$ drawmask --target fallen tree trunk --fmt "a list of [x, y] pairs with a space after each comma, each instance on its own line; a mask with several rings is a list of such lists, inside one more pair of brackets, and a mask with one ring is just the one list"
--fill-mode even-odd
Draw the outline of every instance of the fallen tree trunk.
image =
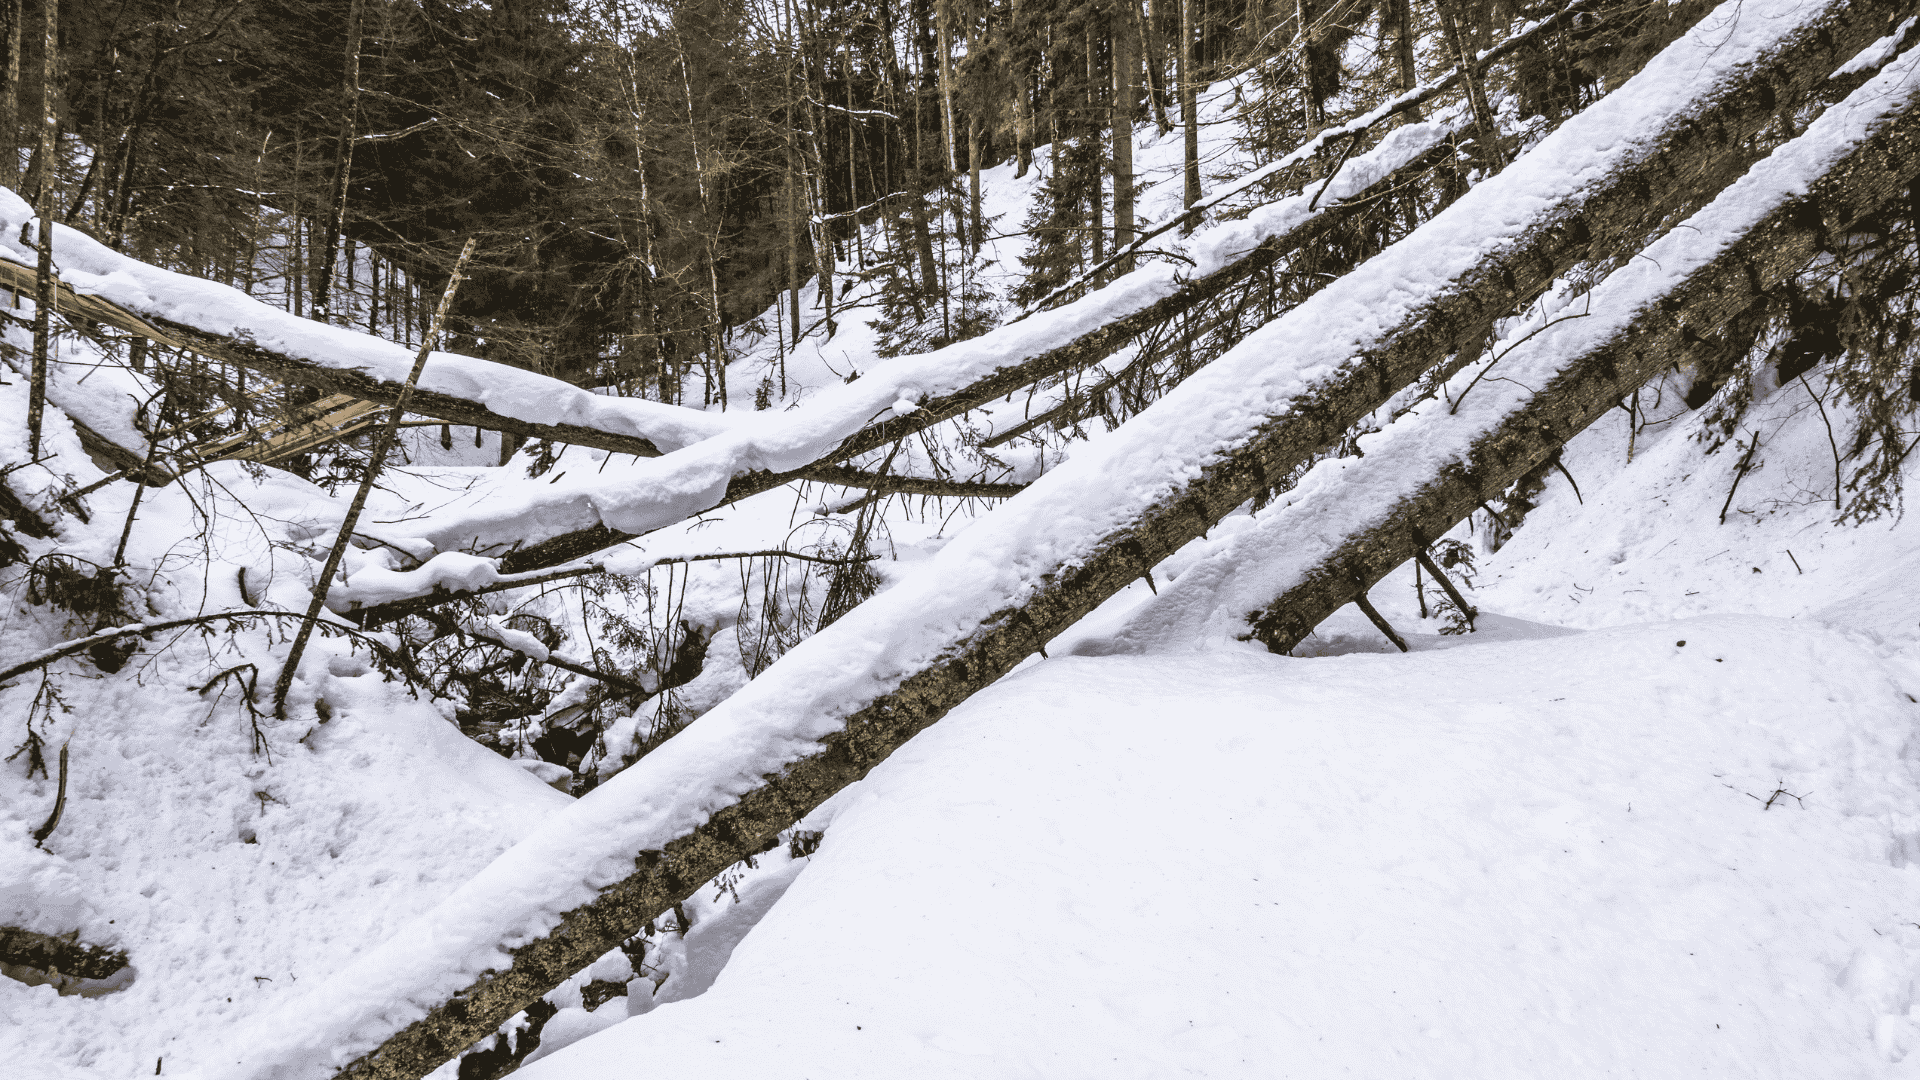
[[[1322, 482], [1294, 505], [1267, 512], [1258, 528], [1239, 535], [1213, 568], [1203, 560], [1138, 614], [1120, 640], [1141, 646], [1146, 635], [1161, 643], [1205, 638], [1232, 625], [1277, 653], [1287, 653], [1325, 620], [1523, 476], [1551, 461], [1563, 445], [1672, 364], [1705, 366], [1743, 352], [1752, 335], [1733, 330], [1756, 310], [1775, 303], [1773, 292], [1817, 259], [1835, 251], [1829, 238], [1845, 236], [1855, 223], [1906, 192], [1920, 170], [1920, 85], [1911, 83], [1889, 95], [1902, 114], [1809, 184], [1803, 197], [1788, 197], [1730, 246], [1664, 294], [1645, 291], [1637, 308], [1611, 302], [1638, 283], [1595, 290], [1594, 307], [1625, 307], [1606, 326], [1560, 326], [1502, 356], [1499, 365], [1518, 384], [1540, 387], [1536, 394], [1514, 390], [1505, 406], [1482, 400], [1480, 407], [1401, 421], [1430, 431], [1399, 434], [1364, 459], [1339, 462], [1338, 483]], [[1719, 238], [1702, 226], [1647, 254], [1669, 265]], [[1406, 492], [1386, 505], [1335, 507], [1337, 486], [1377, 492]], [[1745, 195], [1762, 198], [1758, 183], [1730, 192], [1714, 210]], [[1203, 601], [1191, 595], [1217, 586], [1228, 595]], [[1249, 602], [1250, 593], [1265, 586], [1267, 598]], [[1583, 351], [1561, 358], [1575, 341]], [[1792, 178], [1775, 191], [1796, 191]], [[1344, 538], [1328, 544], [1329, 530]]]
[[[1445, 296], [1374, 348], [1360, 351], [1348, 367], [1370, 371], [1368, 378], [1342, 384], [1374, 404], [1329, 414], [1348, 418], [1316, 435], [1323, 447], [1335, 442], [1344, 428], [1452, 353], [1458, 366], [1471, 361], [1475, 353], [1461, 351], [1481, 340], [1493, 322], [1578, 264], [1600, 264], [1627, 256], [1664, 224], [1691, 213], [1764, 153], [1756, 136], [1786, 108], [1833, 100], [1863, 81], [1863, 72], [1829, 80], [1833, 67], [1887, 32], [1901, 7], [1886, 0], [1861, 0], [1819, 29], [1798, 36], [1757, 68], [1716, 88], [1697, 108], [1656, 134], [1627, 164], [1596, 180], [1579, 198], [1547, 215], [1504, 250], [1495, 252]], [[955, 392], [923, 402], [915, 412], [870, 425], [847, 439], [826, 460], [839, 460], [879, 448], [932, 422], [959, 414], [1051, 374], [1096, 363], [1142, 332], [1245, 280], [1333, 227], [1332, 218], [1317, 217], [1280, 236], [1269, 238], [1247, 256], [1130, 315], [1090, 332], [1071, 343], [1005, 367]], [[602, 521], [512, 550], [502, 557], [503, 572], [521, 573], [578, 559], [634, 536]], [[734, 476], [720, 503], [744, 498], [796, 478], [797, 473], [755, 472]], [[449, 534], [469, 535], [475, 530], [448, 527]]]
[[[1374, 318], [1369, 299], [1382, 286], [1438, 291], [1438, 300], [1401, 300], [1411, 319], [1459, 298], [1454, 260], [1478, 266], [1467, 287], [1501, 291], [1529, 268], [1488, 276], [1484, 245], [1512, 193], [1501, 190], [1503, 175], [1402, 243], [1410, 266], [1349, 275], [960, 536], [923, 569], [803, 643], [728, 701], [592, 795], [573, 804], [400, 936], [402, 948], [369, 951], [319, 989], [236, 1041], [237, 1075], [313, 1076], [377, 1039], [379, 1045], [344, 1065], [340, 1077], [420, 1078], [733, 863], [754, 852], [926, 727], [1251, 497], [1397, 388], [1368, 363], [1343, 367], [1294, 394], [1306, 375], [1348, 349], [1346, 334], [1375, 343], [1405, 327], [1406, 318]], [[1662, 60], [1645, 94], [1595, 106], [1590, 122], [1572, 122], [1534, 152], [1545, 157], [1527, 180], [1576, 203], [1582, 175], [1559, 159], [1567, 153], [1589, 164], [1613, 151], [1594, 149], [1637, 120], [1663, 119], [1667, 169], [1677, 142], [1733, 153], [1723, 140], [1690, 139], [1702, 113], [1662, 114], [1655, 97], [1710, 87], [1717, 132], [1731, 131], [1729, 118], [1761, 109], [1756, 89], [1808, 84], [1874, 36], [1889, 4], [1865, 5], [1810, 20], [1788, 1], [1734, 0], [1726, 28], [1691, 35]], [[1613, 181], [1666, 182], [1662, 169], [1634, 166]], [[1584, 216], [1565, 207], [1546, 216], [1557, 236]], [[1712, 177], [1720, 154], [1702, 153], [1701, 171]], [[1275, 358], [1294, 332], [1292, 364]], [[1787, 25], [1794, 27], [1778, 46], [1762, 42]]]
[[[94, 321], [169, 346], [260, 373], [287, 384], [313, 387], [357, 399], [389, 405], [399, 398], [400, 383], [351, 368], [327, 367], [303, 358], [157, 316], [145, 317], [99, 296], [78, 293], [63, 280], [55, 288], [54, 310], [69, 316]], [[648, 438], [619, 434], [576, 424], [538, 424], [499, 414], [481, 404], [446, 393], [418, 389], [408, 411], [437, 419], [532, 438], [544, 438], [628, 454], [657, 457], [662, 451]], [[0, 287], [24, 288], [32, 283], [33, 270], [0, 256]], [[551, 379], [559, 386], [578, 392], [578, 388]]]

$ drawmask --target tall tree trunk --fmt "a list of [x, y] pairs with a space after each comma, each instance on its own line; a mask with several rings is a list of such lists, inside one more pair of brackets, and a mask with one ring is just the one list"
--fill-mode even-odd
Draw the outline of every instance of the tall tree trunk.
[[814, 100], [805, 51], [802, 47], [805, 37], [795, 0], [788, 0], [787, 5], [791, 44], [797, 59], [799, 78], [799, 101], [806, 103], [801, 112], [806, 117], [807, 138], [802, 147], [801, 176], [809, 194], [817, 285], [816, 300], [824, 308], [824, 321], [828, 339], [832, 337], [836, 329], [833, 319], [833, 282], [836, 256], [827, 219], [828, 209], [824, 155], [820, 148], [818, 137], [820, 122], [810, 103]]
[[1498, 132], [1485, 90], [1483, 76], [1474, 63], [1475, 57], [1466, 28], [1462, 26], [1450, 4], [1443, 2], [1437, 8], [1448, 45], [1461, 69], [1462, 79], [1466, 87], [1476, 129], [1474, 156], [1487, 175], [1499, 169], [1503, 163], [1498, 141]]
[[[1112, 168], [1114, 191], [1114, 244], [1116, 252], [1124, 249], [1134, 241], [1135, 213], [1133, 155], [1133, 129], [1136, 105], [1139, 95], [1139, 58], [1135, 51], [1139, 31], [1133, 25], [1137, 12], [1133, 0], [1117, 0], [1113, 9], [1116, 16], [1110, 35], [1113, 63], [1112, 138]], [[1116, 267], [1116, 273], [1125, 274], [1132, 268], [1130, 259]]]
[[1314, 46], [1316, 38], [1314, 31], [1318, 16], [1317, 5], [1310, 0], [1295, 0], [1296, 38], [1299, 44], [1299, 65], [1304, 76], [1303, 83], [1308, 130], [1306, 134], [1310, 136], [1328, 124], [1323, 102], [1330, 92], [1324, 85], [1320, 75], [1321, 66]]
[[1090, 240], [1092, 264], [1098, 265], [1105, 260], [1105, 218], [1102, 185], [1099, 179], [1103, 171], [1097, 166], [1106, 156], [1101, 152], [1104, 126], [1095, 119], [1099, 115], [1100, 77], [1095, 19], [1091, 17], [1087, 20], [1085, 52], [1087, 60], [1086, 92], [1087, 96], [1087, 136], [1092, 142], [1092, 159], [1096, 163], [1093, 169], [1095, 180], [1089, 195], [1089, 210], [1088, 235]]
[[941, 97], [943, 138], [946, 154], [947, 175], [951, 177], [958, 174], [956, 124], [953, 98], [954, 82], [952, 59], [951, 0], [937, 0], [936, 17], [938, 35], [939, 87]]
[[[1381, 13], [1382, 33], [1395, 76], [1394, 86], [1397, 92], [1405, 93], [1413, 89], [1418, 83], [1415, 65], [1415, 37], [1412, 26], [1412, 0], [1382, 0]], [[1399, 124], [1418, 123], [1421, 118], [1418, 110], [1410, 110], [1400, 115]]]
[[1134, 5], [1133, 20], [1138, 30], [1137, 44], [1145, 63], [1145, 98], [1159, 134], [1163, 136], [1172, 130], [1173, 125], [1168, 114], [1169, 95], [1166, 78], [1165, 51], [1155, 20], [1153, 0], [1144, 0], [1144, 9], [1140, 6], [1143, 0], [1128, 0]]
[[28, 410], [28, 450], [30, 459], [40, 457], [50, 348], [50, 318], [54, 301], [53, 232], [57, 162], [58, 121], [55, 104], [55, 88], [57, 84], [58, 0], [43, 0], [45, 34], [38, 118], [40, 124], [38, 186], [38, 229], [39, 251]]
[[288, 262], [288, 293], [290, 310], [297, 317], [303, 314], [305, 282], [305, 252], [303, 242], [303, 228], [304, 216], [300, 211], [302, 182], [303, 144], [302, 132], [296, 128], [292, 177], [295, 190], [290, 199], [292, 210], [289, 215], [290, 233], [290, 256]]
[[22, 26], [24, 19], [24, 0], [0, 0], [0, 18], [4, 18], [6, 58], [5, 85], [0, 88], [0, 184], [17, 188], [20, 182], [18, 152], [19, 128], [19, 88], [21, 76], [20, 54], [22, 46]]
[[[968, 226], [968, 248], [976, 254], [980, 251], [983, 239], [980, 176], [983, 152], [981, 122], [976, 110], [967, 116], [968, 132], [968, 175], [969, 179]], [[975, 21], [970, 19], [967, 28], [967, 40], [970, 57], [978, 55], [979, 49]]]
[[355, 120], [360, 94], [359, 61], [362, 33], [364, 0], [349, 0], [349, 6], [341, 96], [341, 116], [334, 157], [334, 179], [326, 212], [328, 216], [319, 250], [315, 253], [313, 315], [318, 321], [333, 322], [331, 290], [336, 248], [344, 231], [355, 131]]
[[1026, 41], [1029, 31], [1024, 16], [1024, 0], [1011, 0], [1010, 33], [1011, 40], [1008, 47], [1009, 79], [1012, 86], [1012, 103], [1015, 125], [1016, 179], [1024, 177], [1031, 167], [1034, 138], [1033, 104], [1030, 97], [1033, 80], [1031, 71], [1024, 59], [1026, 54], [1018, 43]]
[[[1201, 184], [1198, 148], [1197, 92], [1200, 80], [1195, 64], [1193, 0], [1179, 0], [1180, 40], [1178, 54], [1178, 85], [1179, 105], [1183, 135], [1183, 207], [1190, 211], [1201, 198]], [[1190, 234], [1197, 224], [1198, 215], [1190, 213], [1182, 223], [1182, 235]]]
[[706, 258], [709, 275], [709, 296], [710, 364], [717, 391], [717, 399], [723, 411], [729, 406], [728, 378], [723, 316], [717, 272], [714, 238], [710, 235], [707, 243]]
[[[795, 162], [796, 153], [789, 141], [788, 152], [788, 170], [786, 192], [787, 274], [790, 325], [789, 352], [797, 349], [803, 334], [800, 292], [802, 281], [800, 270], [800, 217], [804, 201], [799, 190], [799, 178]], [[783, 393], [784, 389], [785, 357], [781, 362]]]

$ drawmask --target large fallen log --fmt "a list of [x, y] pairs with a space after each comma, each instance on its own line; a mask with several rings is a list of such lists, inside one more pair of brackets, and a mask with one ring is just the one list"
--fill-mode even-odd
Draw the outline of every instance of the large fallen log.
[[[116, 253], [78, 230], [56, 225], [54, 232], [57, 273], [54, 310], [265, 375], [286, 384], [308, 386], [386, 405], [396, 401], [412, 356], [406, 347], [360, 332], [301, 319], [229, 287], [156, 268]], [[640, 399], [607, 397], [535, 372], [448, 353], [434, 353], [411, 404], [411, 412], [450, 422], [645, 456], [687, 445], [727, 429], [732, 418]], [[9, 240], [33, 213], [13, 191], [0, 194], [0, 287], [27, 290], [36, 283], [29, 253]]]
[[[342, 1064], [341, 1077], [417, 1078], [432, 1070], [737, 860], [751, 854], [923, 729], [1245, 501], [1393, 391], [1369, 366], [1341, 365], [1342, 358], [1385, 352], [1378, 344], [1453, 292], [1462, 270], [1483, 264], [1519, 231], [1507, 219], [1519, 198], [1542, 202], [1537, 216], [1565, 224], [1581, 215], [1559, 212], [1619, 157], [1620, 132], [1640, 132], [1658, 146], [1699, 138], [1697, 109], [1674, 107], [1673, 97], [1705, 96], [1720, 118], [1760, 109], [1756, 87], [1804, 86], [1875, 37], [1890, 3], [1809, 13], [1793, 0], [1733, 0], [1711, 32], [1697, 31], [1655, 60], [1644, 76], [1593, 108], [1396, 247], [1396, 260], [1365, 265], [1236, 348], [1173, 393], [964, 532], [919, 570], [794, 649], [743, 690], [586, 798], [570, 805], [419, 921], [234, 1038], [224, 1076], [317, 1077]], [[1500, 289], [1506, 279], [1469, 273], [1481, 289]], [[1703, 154], [1702, 171], [1711, 177], [1718, 158]]]
[[[1902, 59], [1906, 86], [1887, 78], [1884, 98], [1864, 100], [1847, 116], [1838, 108], [1698, 214], [1594, 290], [1584, 318], [1551, 323], [1503, 354], [1496, 363], [1502, 383], [1483, 382], [1463, 401], [1453, 388], [1457, 413], [1440, 403], [1395, 422], [1365, 457], [1326, 462], [1223, 549], [1196, 563], [1133, 615], [1122, 632], [1086, 652], [1172, 651], [1228, 636], [1259, 640], [1273, 652], [1287, 653], [1325, 620], [1523, 476], [1547, 463], [1563, 445], [1672, 364], [1707, 366], [1746, 350], [1753, 334], [1732, 329], [1774, 302], [1775, 291], [1816, 260], [1835, 254], [1856, 222], [1910, 192], [1920, 164], [1920, 61]], [[1364, 503], [1342, 495], [1356, 490], [1370, 494]]]
[[[1860, 76], [1827, 79], [1836, 64], [1887, 32], [1901, 5], [1883, 0], [1861, 0], [1836, 13], [1830, 26], [1797, 37], [1768, 59], [1708, 92], [1696, 105], [1664, 119], [1658, 130], [1633, 133], [1611, 166], [1549, 210], [1518, 202], [1511, 212], [1531, 223], [1520, 237], [1504, 226], [1461, 241], [1482, 244], [1487, 257], [1391, 335], [1358, 345], [1346, 368], [1368, 373], [1336, 392], [1368, 405], [1325, 412], [1338, 423], [1315, 433], [1320, 446], [1332, 445], [1347, 426], [1452, 354], [1456, 365], [1470, 362], [1492, 324], [1578, 264], [1601, 264], [1629, 256], [1664, 224], [1690, 214], [1765, 151], [1756, 137], [1787, 108], [1833, 99], [1858, 83]], [[632, 495], [610, 498], [591, 488], [546, 491], [509, 513], [454, 515], [425, 522], [425, 538], [439, 550], [502, 551], [502, 572], [522, 573], [573, 560], [680, 518], [695, 499], [710, 507], [776, 486], [798, 475], [798, 471], [741, 472], [697, 495], [689, 487], [740, 460], [764, 460], [766, 452], [727, 451], [723, 437], [684, 453], [637, 465], [623, 485]], [[1050, 353], [1007, 366], [953, 394], [923, 402], [909, 415], [870, 425], [845, 440], [829, 460], [877, 448], [926, 416], [955, 415], [1070, 363]], [[1123, 319], [1097, 329], [1064, 349], [1085, 349], [1090, 364], [1151, 324]], [[1233, 283], [1224, 279], [1196, 281], [1176, 295], [1197, 302]], [[1266, 254], [1255, 253], [1217, 273], [1231, 278], [1264, 269]], [[1178, 313], [1173, 296], [1146, 309], [1156, 321]], [[507, 536], [531, 539], [549, 535], [514, 548]]]

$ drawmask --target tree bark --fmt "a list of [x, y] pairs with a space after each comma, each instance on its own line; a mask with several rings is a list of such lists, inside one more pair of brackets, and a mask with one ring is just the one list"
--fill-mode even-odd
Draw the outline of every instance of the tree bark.
[[[1472, 513], [1477, 507], [1549, 460], [1572, 438], [1670, 365], [1711, 365], [1731, 346], [1715, 333], [1757, 304], [1771, 303], [1770, 294], [1827, 251], [1829, 237], [1845, 235], [1855, 222], [1903, 194], [1920, 170], [1920, 116], [1911, 110], [1907, 114], [1834, 166], [1806, 195], [1779, 208], [1713, 261], [1696, 272], [1599, 347], [1569, 363], [1531, 399], [1427, 476], [1415, 493], [1381, 509], [1374, 525], [1331, 544], [1308, 565], [1297, 584], [1246, 617], [1253, 637], [1277, 653], [1287, 653], [1326, 618]], [[1733, 334], [1733, 349], [1745, 351], [1746, 335]]]
[[19, 129], [19, 88], [21, 76], [20, 54], [23, 42], [24, 0], [0, 0], [0, 19], [4, 19], [6, 59], [5, 82], [0, 88], [0, 185], [18, 188], [20, 179], [18, 155]]
[[957, 145], [957, 133], [954, 104], [952, 52], [951, 8], [953, 0], [936, 0], [936, 15], [939, 59], [938, 76], [941, 99], [943, 144], [946, 152], [946, 167], [948, 177], [958, 174]]
[[27, 424], [29, 459], [40, 457], [51, 337], [50, 317], [54, 306], [55, 285], [53, 259], [58, 122], [55, 103], [55, 89], [57, 85], [58, 0], [43, 0], [44, 26], [43, 63], [37, 122], [40, 128], [38, 145], [37, 204], [39, 251]]
[[1163, 136], [1172, 130], [1173, 125], [1168, 114], [1169, 93], [1167, 85], [1164, 49], [1154, 16], [1154, 0], [1127, 0], [1133, 7], [1133, 21], [1138, 30], [1137, 46], [1144, 61], [1144, 98], [1159, 135]]
[[[1399, 93], [1406, 93], [1418, 85], [1415, 61], [1416, 36], [1412, 28], [1412, 0], [1382, 0], [1381, 13], [1382, 34], [1394, 72], [1394, 86]], [[1401, 114], [1400, 123], [1418, 123], [1422, 117], [1416, 107]]]
[[[1195, 68], [1193, 0], [1179, 0], [1180, 38], [1178, 54], [1179, 107], [1183, 132], [1183, 207], [1190, 211], [1201, 198], [1201, 183], [1198, 148], [1197, 93], [1201, 80]], [[1198, 223], [1198, 215], [1190, 213], [1181, 224], [1182, 235], [1190, 235]]]
[[1023, 61], [1024, 43], [1031, 32], [1024, 17], [1024, 0], [1011, 0], [1010, 41], [1008, 45], [1008, 77], [1012, 87], [1012, 103], [1015, 125], [1016, 179], [1023, 178], [1031, 168], [1034, 139], [1033, 105], [1030, 96], [1033, 81], [1031, 72]]
[[1468, 95], [1477, 133], [1474, 156], [1488, 175], [1505, 164], [1499, 142], [1499, 134], [1485, 90], [1484, 80], [1466, 31], [1460, 24], [1449, 3], [1443, 1], [1436, 6], [1449, 48], [1454, 52]]
[[89, 944], [72, 935], [55, 936], [10, 926], [0, 926], [0, 962], [24, 966], [84, 979], [107, 979], [126, 966], [128, 959], [126, 952]]
[[[1114, 191], [1114, 215], [1113, 240], [1116, 251], [1124, 250], [1134, 239], [1135, 209], [1133, 155], [1133, 127], [1139, 92], [1139, 58], [1136, 51], [1138, 29], [1133, 23], [1137, 14], [1133, 0], [1114, 0], [1110, 42], [1113, 59], [1112, 142], [1112, 171]], [[1131, 260], [1125, 260], [1116, 269], [1122, 275], [1132, 269]]]

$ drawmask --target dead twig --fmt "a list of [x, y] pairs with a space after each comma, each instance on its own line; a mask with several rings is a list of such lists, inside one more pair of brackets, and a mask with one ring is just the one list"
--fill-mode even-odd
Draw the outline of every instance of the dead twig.
[[463, 272], [476, 247], [477, 238], [469, 238], [453, 267], [447, 285], [406, 380], [372, 450], [366, 470], [315, 585], [309, 607], [275, 685], [273, 710], [276, 717], [284, 718], [286, 698], [305, 648], [325, 606], [331, 584], [353, 535], [360, 514], [382, 467], [396, 440], [397, 426], [406, 410], [425, 367], [427, 359], [444, 326], [449, 308], [463, 278]]
[[1752, 458], [1759, 445], [1758, 433], [1750, 432], [1748, 447], [1737, 467], [1735, 476], [1719, 515], [1719, 524], [1724, 524], [1733, 498], [1739, 484], [1749, 470]]
[[58, 761], [58, 774], [56, 802], [48, 819], [32, 834], [35, 842], [35, 847], [39, 848], [52, 834], [60, 822], [65, 807], [69, 769], [69, 745], [63, 742]]

